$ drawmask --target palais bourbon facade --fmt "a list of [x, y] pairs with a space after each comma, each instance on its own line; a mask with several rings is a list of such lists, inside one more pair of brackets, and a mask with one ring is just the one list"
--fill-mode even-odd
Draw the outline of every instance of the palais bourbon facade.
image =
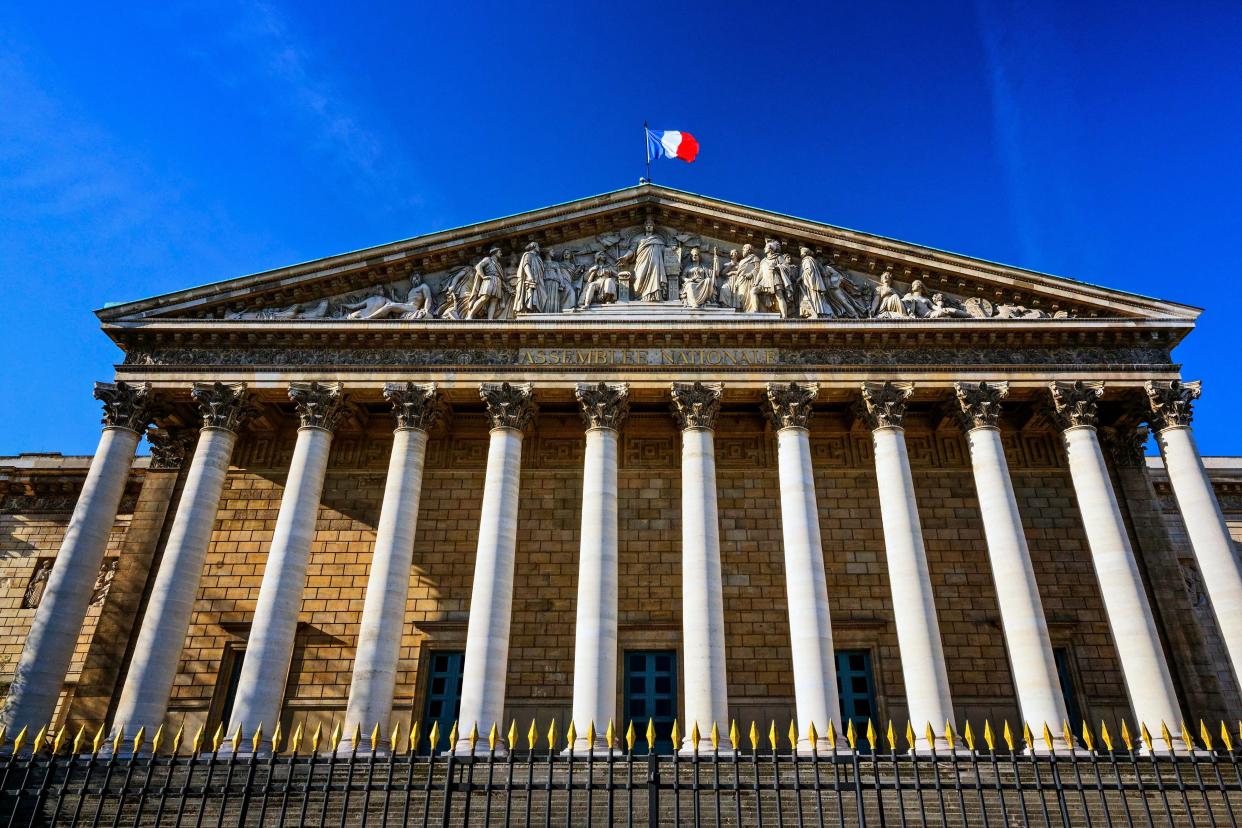
[[[1116, 723], [1236, 720], [1242, 711], [1242, 573], [1228, 524], [1239, 508], [1239, 468], [1198, 457], [1191, 422], [1200, 385], [1182, 377], [1172, 350], [1194, 327], [1197, 309], [643, 184], [611, 194], [104, 309], [97, 314], [124, 357], [94, 393], [104, 408], [100, 445], [92, 459], [30, 454], [0, 462], [5, 724], [205, 728], [205, 732], [342, 725], [385, 734], [398, 722], [448, 729], [574, 722], [579, 746], [606, 747], [606, 726], [653, 723], [665, 751], [676, 720], [684, 743], [718, 723], [795, 719], [803, 733], [892, 721], [943, 734], [945, 722]], [[1162, 459], [1142, 457], [1153, 433]], [[134, 457], [144, 434], [152, 457]]]

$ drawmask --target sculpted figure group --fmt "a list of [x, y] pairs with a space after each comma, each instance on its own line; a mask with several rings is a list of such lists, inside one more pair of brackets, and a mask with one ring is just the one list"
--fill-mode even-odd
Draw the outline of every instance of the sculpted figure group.
[[[959, 301], [938, 292], [929, 296], [923, 281], [915, 278], [903, 294], [894, 283], [892, 270], [884, 270], [877, 283], [851, 277], [834, 263], [818, 258], [810, 247], [800, 246], [797, 263], [777, 240], [766, 239], [761, 254], [749, 242], [723, 255], [714, 243], [706, 256], [702, 239], [689, 235], [664, 236], [649, 219], [636, 237], [608, 234], [597, 237], [589, 251], [543, 251], [537, 241], [526, 244], [519, 257], [506, 268], [501, 248], [493, 248], [476, 263], [443, 276], [437, 292], [417, 271], [408, 275], [408, 284], [385, 285], [345, 296], [277, 308], [228, 314], [231, 319], [341, 319], [364, 320], [400, 319], [499, 320], [530, 314], [552, 314], [625, 301], [676, 302], [690, 308], [730, 308], [749, 313], [771, 313], [787, 318], [894, 319], [993, 318], [1043, 318], [1049, 313], [1016, 305], [995, 305], [979, 297]], [[590, 255], [588, 266], [578, 260]]]

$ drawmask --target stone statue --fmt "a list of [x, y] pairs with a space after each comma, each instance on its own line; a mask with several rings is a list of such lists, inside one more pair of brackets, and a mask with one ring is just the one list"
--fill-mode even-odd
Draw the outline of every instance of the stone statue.
[[526, 246], [518, 265], [515, 280], [515, 290], [512, 308], [515, 314], [526, 313], [539, 313], [542, 309], [545, 293], [545, 266], [541, 257], [538, 243], [532, 242]]
[[755, 310], [754, 289], [758, 276], [760, 260], [752, 245], [744, 244], [733, 277], [731, 291], [734, 303], [734, 307], [740, 310], [751, 312]]
[[924, 284], [921, 280], [915, 279], [912, 283], [909, 291], [901, 298], [909, 315], [916, 318], [925, 318], [930, 315], [932, 308], [932, 302], [927, 296]]
[[594, 263], [587, 271], [585, 277], [585, 285], [581, 299], [582, 307], [588, 307], [594, 304], [604, 304], [617, 302], [618, 286], [617, 270], [608, 264], [606, 255], [601, 251], [594, 253]]
[[948, 318], [960, 318], [969, 316], [964, 310], [948, 303], [948, 302], [942, 293], [937, 293], [932, 296], [931, 307], [927, 317], [933, 319]]
[[793, 267], [788, 255], [782, 255], [779, 242], [769, 239], [765, 244], [765, 254], [759, 265], [758, 274], [753, 290], [753, 310], [760, 312], [778, 311], [782, 317], [790, 318], [790, 302], [793, 292]]
[[489, 320], [501, 318], [504, 310], [506, 293], [504, 268], [500, 261], [501, 253], [500, 248], [492, 248], [487, 256], [476, 264], [472, 284], [465, 303], [465, 319], [477, 319], [484, 313]]
[[412, 319], [430, 318], [434, 309], [434, 299], [430, 289], [425, 283], [420, 273], [414, 271], [410, 276], [411, 286], [404, 301], [399, 301], [389, 298], [387, 288], [382, 289], [380, 294], [365, 298], [362, 302], [342, 305], [341, 310], [347, 312], [347, 318], [368, 320], [389, 318]]
[[634, 250], [627, 253], [618, 260], [618, 264], [634, 262], [633, 273], [632, 290], [639, 296], [641, 301], [658, 302], [664, 299], [668, 278], [665, 261], [665, 249], [667, 244], [664, 238], [656, 233], [654, 222], [648, 220]]
[[801, 277], [802, 299], [800, 307], [800, 315], [807, 318], [831, 317], [835, 315], [828, 297], [828, 286], [824, 269], [814, 257], [811, 250], [806, 247], [800, 248], [801, 262], [800, 273]]
[[734, 249], [729, 251], [729, 262], [724, 265], [721, 272], [722, 280], [718, 289], [718, 300], [722, 306], [738, 308], [742, 306], [733, 293], [734, 283], [740, 260], [740, 251]]
[[692, 247], [689, 254], [690, 262], [682, 272], [681, 297], [687, 307], [698, 308], [715, 303], [716, 278], [719, 272], [719, 260], [717, 251], [713, 247], [713, 264], [710, 269], [702, 263], [700, 248]]
[[[548, 258], [544, 264], [544, 292], [542, 306], [544, 313], [557, 313], [573, 308], [576, 303], [577, 293], [570, 276], [562, 262], [557, 261], [555, 253], [549, 250]], [[567, 260], [568, 265], [572, 266], [572, 262]]]
[[892, 286], [892, 271], [886, 269], [880, 278], [880, 283], [876, 290], [871, 307], [871, 316], [878, 319], [897, 318], [904, 318], [908, 316], [905, 306], [897, 293]]

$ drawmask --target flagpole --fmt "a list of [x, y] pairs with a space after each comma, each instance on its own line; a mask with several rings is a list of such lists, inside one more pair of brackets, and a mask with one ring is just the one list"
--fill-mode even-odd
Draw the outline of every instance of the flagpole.
[[646, 181], [649, 185], [651, 182], [651, 175], [650, 171], [651, 165], [649, 134], [648, 122], [644, 121], [644, 142], [646, 162]]

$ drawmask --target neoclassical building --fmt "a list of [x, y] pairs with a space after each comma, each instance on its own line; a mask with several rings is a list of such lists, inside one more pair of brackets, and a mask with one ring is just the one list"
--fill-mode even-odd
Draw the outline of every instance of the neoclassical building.
[[[1148, 722], [1235, 718], [1242, 712], [1242, 573], [1226, 515], [1238, 518], [1242, 469], [1235, 461], [1199, 458], [1190, 424], [1200, 385], [1183, 379], [1172, 351], [1194, 327], [1198, 309], [644, 184], [593, 198], [102, 309], [97, 316], [124, 356], [94, 392], [104, 411], [99, 448], [91, 459], [32, 454], [0, 461], [0, 586], [5, 725], [57, 722], [217, 730], [338, 722], [384, 733], [398, 720], [442, 727], [573, 720], [582, 748], [593, 723], [599, 747], [607, 724], [654, 723], [667, 750], [671, 726], [796, 719], [800, 731], [889, 719], [942, 733], [945, 722]], [[1151, 434], [1162, 457], [1143, 458]], [[152, 456], [135, 458], [145, 434]]]

